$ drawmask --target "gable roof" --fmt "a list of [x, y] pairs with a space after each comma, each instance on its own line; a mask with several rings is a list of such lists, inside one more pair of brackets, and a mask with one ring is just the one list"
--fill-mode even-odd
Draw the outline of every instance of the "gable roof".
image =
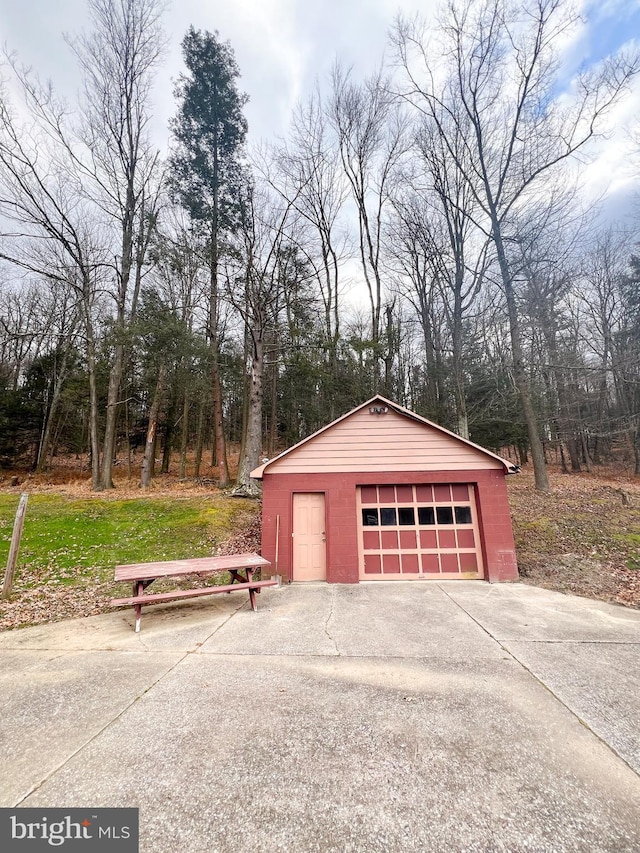
[[[517, 466], [488, 450], [466, 439], [462, 438], [454, 433], [379, 395], [375, 396], [333, 421], [319, 430], [258, 467], [251, 472], [251, 476], [256, 479], [261, 479], [265, 471], [272, 466], [303, 448], [339, 425], [367, 409], [378, 405], [416, 423], [429, 428], [447, 439], [446, 444], [454, 447], [454, 442], [461, 445], [460, 450], [468, 457], [470, 449], [476, 458], [479, 453], [495, 463], [489, 467], [496, 467], [496, 462], [505, 469], [505, 473], [512, 473], [518, 470]], [[473, 465], [469, 467], [482, 467], [479, 465]], [[446, 464], [440, 467], [446, 468]]]

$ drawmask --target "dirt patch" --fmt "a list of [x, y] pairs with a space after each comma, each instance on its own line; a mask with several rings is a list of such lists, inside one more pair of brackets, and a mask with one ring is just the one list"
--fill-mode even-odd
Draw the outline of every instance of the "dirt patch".
[[[191, 496], [206, 495], [217, 491], [219, 472], [217, 466], [208, 465], [203, 458], [198, 477], [190, 476], [194, 470], [193, 453], [188, 455], [187, 476], [182, 479], [178, 476], [179, 460], [177, 454], [173, 454], [170, 467], [171, 473], [155, 473], [148, 492], [143, 492], [140, 487], [140, 474], [142, 455], [133, 453], [129, 465], [125, 459], [119, 458], [113, 469], [113, 479], [114, 489], [96, 493], [91, 489], [91, 473], [85, 457], [56, 457], [55, 465], [39, 474], [23, 469], [0, 470], [0, 490], [19, 493], [23, 491], [43, 493], [52, 492], [78, 498], [96, 496], [103, 499], [114, 498], [134, 498], [147, 493], [157, 496], [186, 495]], [[239, 456], [239, 448], [231, 445], [228, 449], [228, 463], [230, 475], [234, 477], [237, 471]]]
[[520, 574], [523, 581], [550, 589], [616, 602], [627, 606], [640, 607], [640, 483], [629, 477], [592, 474], [574, 475], [550, 474], [552, 492], [546, 495], [535, 491], [532, 473], [525, 472], [507, 479]]

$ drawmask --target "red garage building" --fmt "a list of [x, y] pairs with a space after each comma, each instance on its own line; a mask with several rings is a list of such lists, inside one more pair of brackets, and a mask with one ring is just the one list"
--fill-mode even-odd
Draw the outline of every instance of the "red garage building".
[[517, 580], [518, 574], [505, 480], [505, 475], [516, 470], [511, 463], [378, 395], [253, 471], [252, 477], [263, 480], [262, 555], [272, 563], [272, 572], [282, 575], [284, 581], [324, 580], [336, 583], [356, 583], [360, 580], [383, 580], [484, 578], [492, 582]]

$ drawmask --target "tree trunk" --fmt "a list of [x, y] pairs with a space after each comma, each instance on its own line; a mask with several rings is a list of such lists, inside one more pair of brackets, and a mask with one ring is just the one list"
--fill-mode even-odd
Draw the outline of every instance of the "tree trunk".
[[43, 470], [47, 457], [51, 440], [52, 428], [57, 412], [62, 390], [66, 376], [69, 351], [65, 350], [62, 357], [62, 363], [59, 370], [56, 375], [54, 380], [50, 404], [47, 412], [41, 440], [39, 446], [35, 469], [37, 473]]
[[97, 491], [100, 487], [100, 475], [101, 477], [98, 413], [96, 370], [96, 352], [92, 321], [90, 314], [90, 307], [86, 302], [83, 306], [86, 336], [87, 356], [87, 366], [89, 385], [90, 408], [89, 413], [89, 431], [91, 455], [92, 481], [92, 489]]
[[385, 306], [386, 328], [386, 351], [384, 355], [384, 395], [389, 398], [393, 398], [393, 367], [394, 359], [397, 353], [394, 330], [393, 314], [394, 304]]
[[197, 431], [194, 466], [194, 478], [198, 478], [200, 476], [200, 472], [204, 440], [205, 404], [204, 398], [201, 398], [198, 416]]
[[276, 336], [274, 343], [274, 354], [272, 367], [271, 388], [271, 409], [269, 439], [268, 453], [271, 458], [276, 454], [278, 438], [278, 348], [279, 344]]
[[176, 405], [177, 401], [175, 392], [172, 387], [170, 395], [170, 400], [167, 412], [166, 421], [166, 426], [164, 434], [164, 444], [161, 471], [162, 474], [168, 474], [170, 469], [171, 456], [175, 427], [175, 421]]
[[589, 452], [588, 443], [587, 437], [583, 429], [580, 434], [582, 449], [583, 457], [585, 465], [587, 472], [591, 473], [591, 467], [592, 463]]
[[532, 402], [528, 379], [525, 370], [516, 301], [498, 219], [494, 217], [492, 222], [493, 230], [493, 238], [496, 249], [507, 306], [513, 359], [514, 380], [520, 399], [527, 430], [534, 472], [535, 486], [538, 491], [549, 492], [549, 484], [543, 446], [539, 435], [536, 415]]
[[425, 349], [426, 374], [424, 383], [426, 392], [427, 413], [432, 418], [436, 416], [439, 398], [436, 359], [433, 332], [428, 300], [425, 292], [420, 290], [419, 294], [420, 306], [420, 320]]
[[[119, 413], [119, 397], [124, 369], [125, 351], [123, 339], [126, 327], [127, 296], [132, 269], [134, 244], [133, 227], [136, 204], [133, 183], [133, 175], [127, 175], [126, 201], [122, 222], [122, 254], [120, 264], [116, 323], [114, 329], [114, 333], [116, 340], [113, 363], [110, 371], [109, 380], [103, 451], [102, 473], [100, 485], [101, 490], [114, 488], [112, 475], [115, 453], [117, 424]], [[137, 292], [135, 292], [129, 308], [132, 318], [135, 313]], [[142, 259], [137, 258], [139, 266]]]
[[179, 469], [179, 479], [184, 480], [186, 476], [186, 463], [188, 443], [189, 411], [189, 394], [185, 389], [183, 404], [182, 426], [181, 435], [180, 460]]
[[[560, 358], [557, 345], [555, 320], [551, 315], [554, 306], [546, 304], [543, 310], [543, 317], [544, 333], [555, 380], [558, 412], [557, 424], [558, 428], [558, 439], [568, 450], [572, 472], [577, 473], [581, 471], [580, 457], [576, 437], [575, 425], [572, 421], [570, 412], [569, 393], [567, 388], [565, 372], [560, 366]], [[562, 463], [567, 466], [563, 452]]]
[[[242, 394], [242, 417], [240, 435], [240, 439], [239, 460], [242, 459], [245, 453], [246, 433], [248, 421], [248, 409], [250, 377], [245, 369], [243, 373]], [[244, 328], [243, 351], [243, 365], [247, 364], [249, 360], [250, 342], [250, 335], [247, 326], [247, 321], [245, 320]], [[246, 319], [249, 315], [249, 295], [247, 290], [245, 297], [244, 314]]]
[[262, 444], [262, 419], [263, 397], [264, 363], [264, 343], [261, 329], [256, 331], [253, 346], [245, 436], [244, 451], [239, 464], [237, 485], [232, 494], [240, 496], [256, 497], [260, 495], [260, 488], [256, 481], [251, 479], [250, 472], [258, 466]]
[[458, 412], [457, 419], [457, 432], [459, 436], [465, 439], [469, 440], [469, 426], [467, 413], [464, 409], [464, 398], [460, 401], [458, 385], [456, 387], [456, 391], [458, 395], [456, 399]]
[[142, 465], [140, 486], [145, 490], [149, 488], [153, 471], [155, 447], [155, 443], [159, 413], [166, 382], [167, 372], [166, 365], [162, 364], [159, 370], [157, 381], [149, 417], [145, 448]]
[[214, 435], [216, 454], [216, 459], [219, 471], [218, 484], [219, 488], [226, 488], [229, 484], [229, 475], [226, 451], [226, 441], [224, 429], [222, 393], [217, 357], [216, 356], [215, 365], [212, 369]]
[[125, 405], [125, 434], [127, 458], [127, 480], [130, 481], [132, 474], [132, 453], [130, 431], [129, 406], [128, 402]]
[[567, 446], [570, 458], [571, 466], [571, 471], [574, 473], [581, 473], [581, 466], [580, 455], [576, 438], [573, 436], [567, 439]]
[[[112, 476], [115, 448], [120, 387], [122, 378], [124, 361], [124, 347], [120, 342], [115, 345], [114, 360], [109, 376], [109, 380], [102, 463], [102, 473], [100, 481], [100, 490], [114, 488]], [[115, 334], [121, 334], [121, 327]]]
[[452, 323], [452, 350], [454, 393], [454, 400], [458, 435], [465, 439], [469, 439], [468, 417], [466, 408], [465, 387], [462, 352], [463, 344], [463, 330], [462, 326], [463, 314], [462, 293], [464, 270], [461, 264], [457, 264], [455, 280], [454, 305]]
[[229, 486], [229, 477], [223, 414], [223, 403], [219, 364], [218, 315], [218, 263], [217, 224], [215, 220], [212, 226], [210, 284], [210, 312], [209, 316], [213, 415], [213, 424], [215, 455], [219, 471], [218, 485], [221, 489]]

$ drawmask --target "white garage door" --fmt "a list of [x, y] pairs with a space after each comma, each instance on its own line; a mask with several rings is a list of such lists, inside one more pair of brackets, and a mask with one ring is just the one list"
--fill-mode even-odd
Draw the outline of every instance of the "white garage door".
[[440, 485], [405, 485], [363, 486], [358, 489], [360, 580], [383, 580], [421, 578], [483, 578], [483, 569], [474, 488], [471, 484], [444, 484]]

